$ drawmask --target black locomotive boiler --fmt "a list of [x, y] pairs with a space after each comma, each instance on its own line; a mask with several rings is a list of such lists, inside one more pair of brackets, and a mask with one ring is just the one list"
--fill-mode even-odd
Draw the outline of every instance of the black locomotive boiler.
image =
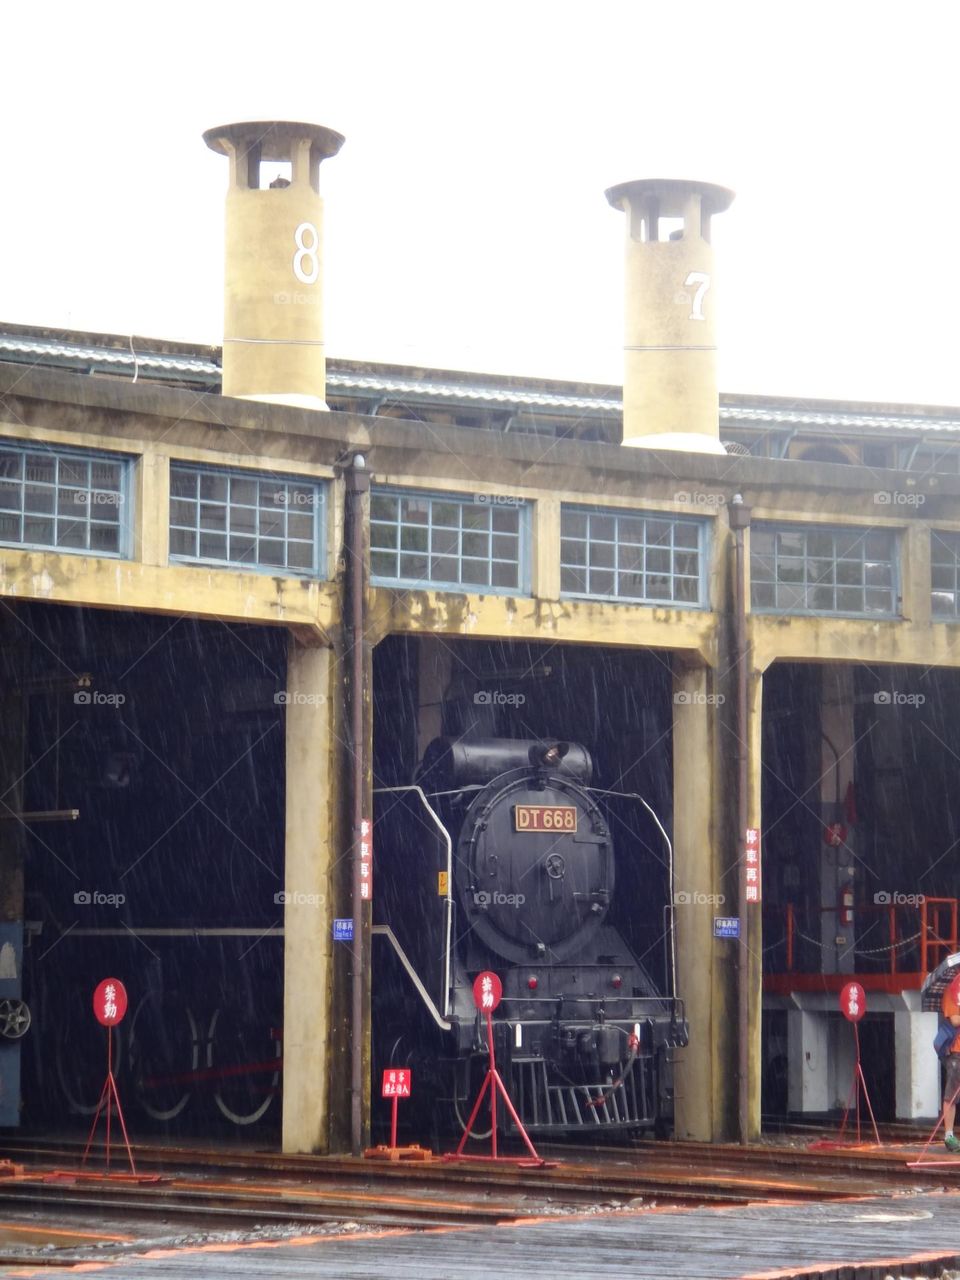
[[[687, 1043], [682, 1001], [660, 991], [609, 918], [614, 901], [616, 862], [609, 821], [590, 790], [593, 768], [589, 752], [579, 744], [493, 738], [473, 741], [437, 739], [426, 750], [417, 786], [386, 789], [378, 795], [374, 1008], [382, 1059], [410, 1061], [425, 1086], [449, 1101], [462, 1126], [485, 1063], [484, 1032], [473, 1001], [472, 984], [477, 973], [490, 968], [502, 978], [504, 996], [493, 1020], [498, 1063], [524, 1125], [533, 1133], [568, 1133], [587, 1130], [665, 1129], [673, 1118], [670, 1049]], [[389, 985], [391, 1000], [377, 998]]]

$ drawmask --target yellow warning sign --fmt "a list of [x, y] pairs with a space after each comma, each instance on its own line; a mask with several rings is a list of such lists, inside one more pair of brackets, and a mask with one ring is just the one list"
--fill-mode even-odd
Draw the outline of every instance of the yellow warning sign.
[[438, 895], [443, 896], [447, 896], [448, 892], [448, 872], [444, 871], [440, 871], [438, 874]]

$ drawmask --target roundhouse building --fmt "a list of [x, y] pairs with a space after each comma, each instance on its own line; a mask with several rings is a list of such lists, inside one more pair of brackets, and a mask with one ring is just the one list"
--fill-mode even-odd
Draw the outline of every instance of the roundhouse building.
[[[89, 992], [109, 972], [130, 989], [118, 1067], [145, 1125], [271, 1126], [285, 1151], [358, 1150], [380, 1119], [379, 1064], [413, 1062], [415, 1090], [443, 1092], [424, 1045], [409, 1044], [410, 1004], [421, 999], [389, 920], [410, 893], [424, 920], [457, 920], [456, 894], [415, 837], [393, 838], [397, 788], [414, 785], [427, 745], [440, 735], [578, 741], [592, 754], [597, 788], [610, 792], [617, 925], [660, 986], [683, 999], [690, 1044], [671, 1050], [676, 1133], [709, 1141], [757, 1137], [764, 1116], [831, 1114], [848, 1098], [854, 1050], [838, 997], [852, 979], [865, 988], [864, 1069], [878, 1113], [910, 1120], [936, 1114], [939, 1082], [918, 985], [957, 944], [960, 724], [952, 712], [960, 683], [960, 410], [717, 395], [710, 223], [733, 195], [700, 183], [633, 182], [609, 191], [626, 244], [625, 388], [323, 359], [320, 166], [343, 141], [318, 125], [229, 125], [204, 136], [229, 162], [223, 348], [0, 324], [0, 546], [3, 653], [0, 970], [0, 1123], [51, 1123], [91, 1114], [101, 1083], [101, 1033], [89, 1013]], [[288, 178], [260, 185], [264, 161], [288, 166]], [[391, 965], [400, 978], [378, 1003], [377, 980]]]

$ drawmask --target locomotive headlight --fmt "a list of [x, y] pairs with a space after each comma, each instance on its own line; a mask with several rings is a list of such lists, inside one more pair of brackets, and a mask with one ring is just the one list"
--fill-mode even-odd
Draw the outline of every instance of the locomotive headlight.
[[528, 988], [532, 991], [536, 990], [538, 987], [538, 978], [532, 975], [528, 977], [527, 984]]
[[618, 990], [622, 985], [622, 976], [618, 974], [614, 974], [611, 979], [611, 986]]

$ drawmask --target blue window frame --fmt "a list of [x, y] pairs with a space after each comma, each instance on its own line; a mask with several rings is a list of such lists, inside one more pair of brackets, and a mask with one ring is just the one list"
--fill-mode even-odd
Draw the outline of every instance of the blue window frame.
[[751, 530], [751, 605], [755, 611], [800, 614], [832, 614], [860, 617], [896, 617], [898, 613], [899, 578], [898, 567], [898, 540], [896, 531], [870, 528], [757, 524]]
[[376, 583], [508, 594], [529, 591], [529, 508], [519, 499], [500, 499], [486, 494], [472, 495], [418, 493], [374, 487], [371, 497], [371, 578]]
[[322, 559], [322, 535], [326, 485], [320, 482], [288, 477], [269, 476], [251, 471], [231, 471], [172, 462], [170, 472], [170, 560], [243, 568], [265, 572], [317, 576]]
[[933, 618], [952, 620], [960, 618], [960, 533], [933, 529], [931, 534], [931, 605]]
[[40, 444], [5, 444], [0, 444], [0, 543], [103, 556], [123, 557], [129, 554], [129, 460], [113, 455], [65, 450]]
[[705, 522], [657, 514], [562, 505], [561, 512], [561, 591], [563, 595], [687, 607], [705, 607]]

